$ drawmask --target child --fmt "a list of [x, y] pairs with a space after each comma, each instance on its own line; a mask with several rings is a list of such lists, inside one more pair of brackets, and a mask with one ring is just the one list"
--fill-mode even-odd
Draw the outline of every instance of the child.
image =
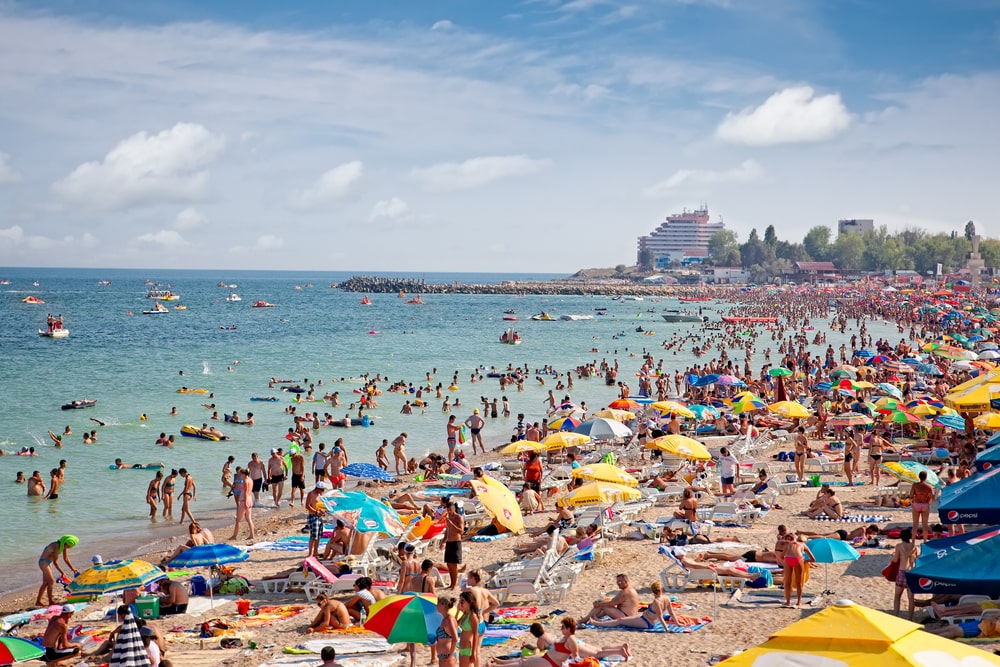
[[388, 440], [384, 438], [381, 444], [376, 451], [376, 462], [379, 467], [384, 470], [388, 469], [389, 462], [386, 453], [386, 449], [388, 445]]

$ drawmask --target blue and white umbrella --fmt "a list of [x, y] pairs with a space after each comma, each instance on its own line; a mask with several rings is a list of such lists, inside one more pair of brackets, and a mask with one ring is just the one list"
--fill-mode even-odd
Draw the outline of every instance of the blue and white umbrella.
[[901, 400], [903, 398], [901, 390], [897, 387], [891, 384], [887, 383], [879, 383], [877, 386], [880, 391]]
[[947, 414], [949, 415], [941, 415], [934, 419], [934, 424], [957, 431], [964, 431], [966, 427], [964, 419], [957, 415]]
[[143, 644], [139, 628], [133, 615], [128, 613], [118, 634], [109, 661], [109, 666], [122, 667], [150, 667], [151, 662]]
[[210, 567], [224, 564], [245, 561], [249, 559], [249, 553], [233, 545], [223, 543], [201, 545], [188, 548], [169, 562], [168, 567], [175, 568]]
[[859, 358], [871, 358], [877, 355], [873, 352], [869, 350], [863, 349], [858, 351], [854, 354]]
[[364, 479], [372, 479], [380, 481], [393, 482], [395, 478], [378, 466], [368, 463], [353, 463], [341, 468], [341, 472], [345, 474]]

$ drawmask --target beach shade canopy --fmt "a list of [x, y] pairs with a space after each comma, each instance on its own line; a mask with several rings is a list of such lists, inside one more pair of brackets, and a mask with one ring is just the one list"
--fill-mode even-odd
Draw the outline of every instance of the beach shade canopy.
[[790, 377], [794, 374], [792, 371], [786, 368], [782, 367], [776, 367], [769, 370], [768, 372], [771, 377]]
[[358, 533], [378, 532], [393, 536], [401, 535], [405, 529], [396, 510], [382, 503], [361, 491], [348, 491], [339, 496], [325, 494], [322, 498], [327, 512], [351, 524]]
[[151, 563], [141, 560], [111, 560], [84, 570], [71, 581], [67, 588], [69, 594], [82, 596], [91, 595], [101, 595], [139, 588], [153, 582], [167, 577], [166, 573]]
[[632, 430], [620, 422], [615, 420], [603, 418], [597, 418], [581, 423], [573, 432], [588, 436], [593, 440], [622, 440], [628, 438], [632, 435]]
[[223, 543], [219, 544], [212, 544], [200, 545], [188, 548], [169, 562], [169, 567], [174, 568], [205, 567], [211, 567], [225, 564], [245, 561], [249, 559], [249, 553], [233, 545]]
[[770, 404], [767, 409], [773, 413], [788, 418], [808, 418], [813, 414], [798, 402], [786, 400]]
[[689, 418], [696, 418], [695, 413], [684, 404], [674, 401], [659, 401], [651, 404], [652, 408], [657, 410], [664, 414], [675, 413], [678, 417]]
[[931, 541], [923, 545], [922, 552], [914, 567], [905, 573], [908, 588], [916, 593], [925, 594], [941, 593], [956, 594], [979, 594], [993, 597], [1000, 596], [1000, 570], [994, 566], [1000, 556], [1000, 527], [994, 526], [972, 532]]
[[544, 449], [540, 442], [528, 440], [521, 440], [519, 441], [511, 442], [500, 449], [499, 453], [503, 455], [515, 455], [531, 451], [540, 451]]
[[961, 412], [978, 413], [989, 412], [1000, 408], [1000, 383], [995, 378], [991, 381], [958, 391], [951, 391], [945, 397], [945, 404], [954, 409]]
[[[994, 444], [977, 455], [975, 461], [975, 465], [978, 471], [984, 472], [1000, 465], [1000, 446]], [[1000, 437], [998, 433], [992, 440]]]
[[941, 522], [949, 524], [1000, 524], [1000, 465], [962, 480], [944, 488], [940, 497], [938, 511]]
[[34, 643], [27, 640], [16, 637], [4, 636], [0, 636], [0, 663], [5, 665], [20, 662], [28, 661], [43, 656], [45, 652], [41, 647]]
[[348, 475], [364, 479], [371, 479], [380, 481], [393, 482], [395, 478], [386, 471], [375, 465], [368, 463], [352, 463], [340, 469], [342, 473]]
[[711, 460], [711, 455], [702, 443], [689, 437], [677, 434], [671, 434], [648, 441], [646, 445], [646, 449], [658, 450], [673, 456], [690, 460]]
[[436, 631], [444, 618], [436, 609], [437, 598], [435, 596], [406, 594], [407, 595], [391, 595], [375, 602], [369, 609], [369, 615], [363, 627], [384, 637], [390, 643], [411, 643], [429, 645], [435, 641]]
[[635, 413], [627, 410], [610, 408], [606, 408], [597, 412], [592, 415], [595, 418], [611, 419], [620, 422], [627, 422], [635, 419], [636, 417]]
[[517, 498], [511, 490], [499, 481], [485, 475], [482, 479], [471, 479], [470, 484], [476, 495], [486, 511], [501, 525], [513, 534], [520, 534], [524, 532], [524, 525], [523, 516]]
[[579, 506], [608, 504], [636, 500], [642, 496], [637, 489], [617, 484], [607, 482], [593, 481], [579, 487], [563, 498], [557, 501], [558, 506], [569, 506], [574, 507]]
[[888, 614], [858, 605], [848, 600], [842, 600], [786, 627], [771, 635], [767, 641], [719, 663], [724, 667], [933, 667], [947, 665], [1000, 665], [1000, 658], [979, 649], [922, 631], [923, 626]]
[[824, 592], [829, 591], [828, 576], [828, 565], [832, 563], [852, 561], [859, 559], [861, 554], [850, 544], [839, 539], [827, 538], [815, 538], [807, 541], [806, 545], [814, 555], [816, 563], [824, 563]]
[[982, 429], [992, 431], [1000, 430], [1000, 413], [992, 412], [981, 414], [975, 417], [973, 421], [975, 426]]
[[605, 481], [632, 487], [638, 487], [638, 481], [635, 477], [619, 467], [605, 463], [596, 463], [577, 468], [572, 471], [572, 477], [593, 481]]
[[551, 433], [539, 443], [538, 451], [549, 451], [585, 445], [591, 441], [590, 437], [580, 434], [568, 432]]
[[831, 416], [827, 421], [828, 425], [835, 428], [843, 427], [862, 426], [872, 425], [873, 421], [871, 417], [857, 412], [850, 412]]
[[109, 667], [150, 667], [151, 663], [142, 641], [139, 629], [134, 616], [129, 612], [124, 620], [115, 642], [109, 662]]
[[880, 469], [902, 481], [913, 483], [917, 483], [921, 472], [927, 472], [927, 483], [936, 488], [940, 488], [942, 483], [937, 473], [932, 470], [927, 466], [917, 461], [907, 460], [908, 461], [889, 462], [879, 463]]
[[641, 409], [641, 404], [635, 400], [631, 399], [616, 399], [608, 404], [608, 407], [612, 409], [632, 411], [633, 412]]

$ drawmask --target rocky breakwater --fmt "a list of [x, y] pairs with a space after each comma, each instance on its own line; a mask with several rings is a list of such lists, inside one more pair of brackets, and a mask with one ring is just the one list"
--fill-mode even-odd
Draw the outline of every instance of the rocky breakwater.
[[494, 284], [468, 284], [458, 283], [440, 284], [428, 283], [424, 280], [367, 276], [354, 276], [338, 285], [339, 289], [350, 292], [365, 293], [444, 294], [513, 294], [634, 296], [666, 298], [693, 294], [710, 295], [717, 290], [721, 293], [721, 288], [693, 287], [670, 285], [652, 285], [617, 279], [565, 279], [549, 281], [506, 281]]

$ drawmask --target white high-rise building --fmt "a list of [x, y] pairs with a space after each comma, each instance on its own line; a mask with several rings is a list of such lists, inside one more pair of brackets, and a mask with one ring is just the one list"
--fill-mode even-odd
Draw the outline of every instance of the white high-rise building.
[[638, 238], [638, 254], [647, 248], [653, 253], [653, 266], [661, 266], [675, 259], [679, 261], [686, 257], [707, 257], [709, 239], [717, 232], [724, 230], [726, 225], [721, 221], [714, 223], [709, 222], [709, 212], [706, 204], [700, 209], [667, 216], [665, 220], [652, 233]]

